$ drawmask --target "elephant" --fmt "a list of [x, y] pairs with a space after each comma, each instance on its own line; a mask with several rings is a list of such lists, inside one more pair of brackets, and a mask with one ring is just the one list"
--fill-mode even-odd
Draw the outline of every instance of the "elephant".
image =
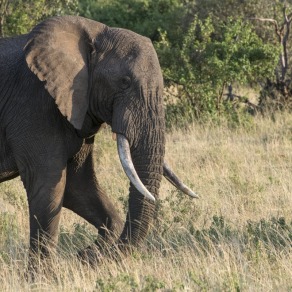
[[[163, 175], [174, 185], [183, 192], [193, 197], [197, 197], [196, 193], [183, 184], [164, 160], [165, 152], [165, 123], [163, 99], [163, 78], [158, 58], [152, 43], [149, 39], [126, 29], [110, 27], [104, 24], [78, 16], [55, 16], [47, 19], [35, 26], [28, 34], [0, 39], [0, 183], [7, 180], [20, 176], [27, 194], [29, 213], [30, 239], [30, 254], [38, 253], [45, 257], [49, 255], [49, 250], [56, 246], [60, 216], [62, 207], [69, 209], [85, 219], [96, 228], [98, 233], [105, 241], [122, 247], [139, 246], [146, 237], [155, 213], [155, 202], [159, 195], [159, 189]], [[116, 135], [118, 151], [122, 166], [130, 181], [127, 218], [122, 220], [116, 208], [98, 182], [94, 167], [93, 149], [95, 136], [103, 124], [108, 124]]]

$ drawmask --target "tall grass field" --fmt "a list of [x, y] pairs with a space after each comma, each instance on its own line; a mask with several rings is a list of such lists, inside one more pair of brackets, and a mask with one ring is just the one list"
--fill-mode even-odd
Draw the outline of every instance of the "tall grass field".
[[[223, 124], [193, 125], [184, 130], [172, 130], [167, 135], [166, 160], [187, 185], [200, 195], [200, 199], [192, 199], [179, 192], [163, 178], [156, 215], [152, 230], [141, 247], [132, 251], [131, 255], [118, 260], [104, 259], [96, 268], [80, 262], [76, 256], [78, 250], [86, 247], [96, 239], [97, 235], [93, 227], [71, 212], [64, 209], [62, 213], [58, 248], [51, 258], [42, 262], [42, 267], [36, 275], [34, 281], [28, 281], [26, 272], [29, 236], [28, 215], [26, 195], [20, 179], [16, 179], [0, 184], [0, 291], [292, 291], [292, 115], [284, 114], [272, 118], [255, 117], [254, 121], [242, 128], [231, 128]], [[97, 176], [103, 187], [112, 198], [123, 217], [127, 208], [128, 181], [120, 165], [115, 143], [111, 138], [110, 130], [106, 129], [97, 135], [95, 144]]]

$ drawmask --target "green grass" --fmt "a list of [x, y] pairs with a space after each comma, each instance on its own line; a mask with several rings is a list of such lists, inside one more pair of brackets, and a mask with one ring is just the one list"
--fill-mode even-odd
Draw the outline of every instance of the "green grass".
[[[166, 159], [179, 176], [201, 196], [199, 200], [190, 199], [173, 188], [167, 181], [163, 179], [157, 217], [152, 230], [141, 248], [133, 251], [131, 255], [118, 261], [106, 259], [99, 266], [92, 268], [81, 263], [76, 257], [77, 250], [90, 244], [96, 237], [96, 231], [80, 218], [66, 209], [62, 214], [58, 249], [52, 258], [42, 263], [44, 269], [37, 274], [34, 282], [27, 281], [25, 276], [28, 244], [28, 216], [25, 192], [19, 179], [0, 184], [0, 281], [1, 291], [256, 291], [292, 291], [292, 258], [291, 254], [292, 230], [292, 115], [282, 114], [271, 119], [256, 117], [254, 122], [246, 128], [235, 128], [231, 129], [223, 125], [193, 125], [186, 130], [174, 130], [167, 135]], [[128, 182], [121, 168], [116, 151], [115, 142], [111, 140], [110, 131], [106, 130], [98, 135], [95, 152], [99, 162], [96, 169], [102, 185], [113, 199], [124, 217], [127, 196]]]

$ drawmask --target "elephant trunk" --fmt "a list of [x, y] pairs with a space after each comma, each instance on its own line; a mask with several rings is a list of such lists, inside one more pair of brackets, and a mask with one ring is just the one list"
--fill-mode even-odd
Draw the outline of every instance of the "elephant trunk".
[[[131, 182], [130, 186], [129, 203], [129, 207], [125, 225], [122, 233], [120, 238], [120, 242], [124, 244], [138, 245], [146, 236], [151, 225], [152, 219], [154, 217], [155, 207], [155, 203], [148, 199], [137, 190], [135, 186]], [[147, 161], [147, 165], [142, 165], [145, 163], [145, 159], [133, 158], [134, 164], [136, 167], [137, 173], [140, 178], [142, 182], [152, 195], [156, 198], [158, 197], [159, 188], [162, 175], [162, 166], [157, 157], [156, 161]]]
[[155, 142], [148, 140], [154, 137], [144, 137], [143, 142], [139, 143], [139, 147], [131, 151], [131, 156], [137, 175], [143, 186], [145, 186], [150, 196], [147, 195], [141, 191], [140, 187], [135, 184], [136, 182], [131, 180], [129, 191], [129, 206], [125, 225], [119, 240], [119, 243], [123, 246], [133, 245], [137, 246], [146, 236], [151, 225], [155, 210], [155, 202], [151, 197], [158, 198], [160, 185], [163, 173], [164, 149], [164, 131], [154, 129], [156, 138], [154, 138]]

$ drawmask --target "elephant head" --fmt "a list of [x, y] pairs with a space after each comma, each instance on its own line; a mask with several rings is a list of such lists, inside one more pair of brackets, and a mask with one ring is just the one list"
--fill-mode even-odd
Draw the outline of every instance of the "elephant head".
[[124, 168], [131, 182], [129, 193], [129, 208], [125, 225], [118, 241], [123, 244], [137, 244], [145, 237], [150, 226], [154, 211], [154, 202], [158, 195], [161, 180], [164, 173], [172, 183], [188, 194], [196, 196], [187, 187], [179, 183], [176, 176], [164, 165], [165, 143], [165, 129], [163, 103], [163, 79], [157, 55], [150, 40], [126, 29], [112, 28], [97, 22], [79, 17], [68, 16], [52, 18], [36, 26], [28, 36], [29, 40], [24, 49], [27, 63], [31, 71], [41, 80], [61, 112], [81, 136], [87, 137], [95, 134], [102, 123], [106, 122], [117, 135], [119, 154]]

